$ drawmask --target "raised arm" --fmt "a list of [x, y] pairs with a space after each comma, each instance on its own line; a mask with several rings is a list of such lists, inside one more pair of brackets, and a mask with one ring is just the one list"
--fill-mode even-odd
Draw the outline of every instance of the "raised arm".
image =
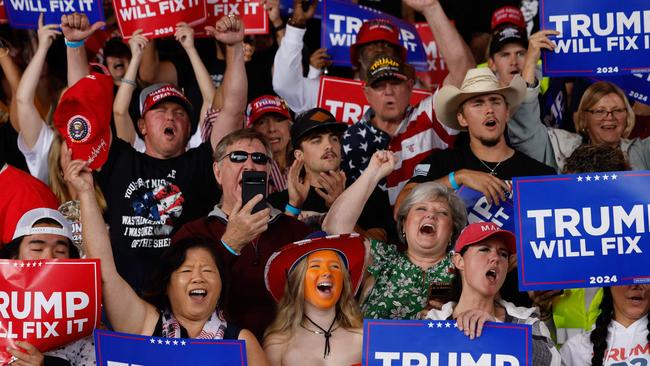
[[47, 53], [54, 40], [60, 33], [57, 29], [57, 25], [53, 24], [43, 25], [43, 13], [39, 17], [38, 40], [38, 47], [21, 78], [16, 91], [16, 113], [23, 141], [28, 149], [32, 149], [36, 143], [41, 130], [45, 125], [34, 103], [35, 94], [40, 76], [43, 69]]
[[143, 57], [143, 51], [149, 40], [141, 34], [143, 30], [139, 29], [132, 36], [128, 41], [132, 56], [129, 65], [116, 94], [113, 105], [113, 113], [117, 137], [133, 145], [136, 137], [136, 131], [128, 110], [133, 93], [137, 85], [137, 73]]
[[468, 69], [475, 67], [476, 63], [469, 48], [453, 25], [451, 24], [438, 0], [404, 0], [405, 4], [422, 13], [431, 29], [442, 56], [449, 70], [449, 74], [444, 83], [460, 87]]
[[239, 17], [232, 15], [220, 19], [214, 27], [206, 27], [206, 31], [226, 46], [226, 68], [223, 82], [221, 86], [222, 90], [223, 100], [218, 100], [216, 92], [213, 101], [213, 105], [223, 105], [222, 109], [217, 118], [212, 129], [210, 139], [213, 150], [222, 137], [235, 130], [243, 127], [243, 119], [246, 106], [248, 87], [247, 77], [244, 62], [243, 42], [244, 34], [244, 25]]
[[[203, 101], [200, 112], [201, 117], [205, 116], [206, 112], [211, 105], [215, 95], [215, 88], [209, 73], [201, 59], [194, 44], [194, 31], [186, 22], [177, 23], [175, 38], [182, 46], [185, 50], [189, 58], [199, 86]], [[200, 123], [203, 123], [204, 118], [201, 118]]]
[[160, 61], [158, 52], [155, 41], [153, 41], [148, 43], [143, 52], [143, 59], [138, 72], [140, 79], [147, 84], [162, 83], [170, 83], [174, 85], [178, 85], [177, 70], [173, 63], [166, 61]]
[[[111, 247], [108, 231], [95, 196], [92, 174], [85, 161], [74, 160], [68, 166], [65, 172], [65, 180], [77, 191], [80, 202], [81, 212], [82, 235], [85, 250], [89, 258], [98, 258], [101, 262], [101, 270], [103, 297], [105, 307], [110, 323], [116, 331], [137, 334], [141, 334], [149, 328], [153, 329], [158, 317], [155, 307], [140, 298], [125, 280], [117, 272]], [[69, 153], [67, 150], [61, 153]]]
[[280, 10], [280, 0], [262, 0], [261, 3], [264, 7], [267, 13], [272, 26], [273, 26], [273, 31], [277, 44], [280, 45], [285, 34], [285, 25], [281, 17]]
[[100, 21], [90, 25], [86, 15], [79, 13], [73, 13], [66, 15], [62, 15], [60, 26], [66, 41], [67, 52], [68, 86], [72, 86], [79, 80], [89, 74], [89, 70], [86, 50], [84, 44], [85, 40], [90, 36], [98, 29], [104, 26], [105, 22]]
[[329, 234], [339, 234], [352, 232], [366, 202], [381, 179], [382, 179], [392, 172], [395, 165], [395, 156], [389, 151], [381, 150], [374, 153], [367, 167], [358, 179], [341, 194], [332, 205], [322, 225], [323, 229]]
[[11, 44], [0, 43], [0, 66], [10, 87], [11, 95], [9, 108], [10, 114], [10, 121], [14, 130], [20, 132], [20, 127], [18, 121], [16, 103], [16, 94], [22, 73], [12, 58], [12, 49]]

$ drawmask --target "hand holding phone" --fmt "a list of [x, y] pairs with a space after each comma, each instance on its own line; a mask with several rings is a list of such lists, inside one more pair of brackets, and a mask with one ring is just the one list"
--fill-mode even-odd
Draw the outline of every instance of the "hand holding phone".
[[254, 206], [251, 212], [252, 215], [266, 208], [267, 176], [265, 171], [244, 171], [242, 177], [242, 206], [243, 206], [254, 197], [259, 194], [262, 194], [263, 199]]

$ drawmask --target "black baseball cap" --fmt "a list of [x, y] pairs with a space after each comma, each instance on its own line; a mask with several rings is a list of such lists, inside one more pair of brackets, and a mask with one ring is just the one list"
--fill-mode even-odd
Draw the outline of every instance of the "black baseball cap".
[[347, 124], [337, 121], [334, 115], [331, 114], [328, 110], [321, 108], [313, 108], [297, 116], [290, 130], [292, 144], [294, 148], [298, 147], [302, 138], [309, 134], [318, 130], [329, 130], [338, 133], [343, 133], [347, 128]]

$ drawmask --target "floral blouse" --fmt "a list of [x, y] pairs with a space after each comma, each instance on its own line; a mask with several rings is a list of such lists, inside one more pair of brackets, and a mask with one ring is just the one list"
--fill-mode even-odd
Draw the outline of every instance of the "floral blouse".
[[406, 252], [399, 252], [396, 246], [379, 241], [371, 240], [371, 254], [374, 260], [368, 271], [375, 279], [375, 284], [362, 306], [364, 318], [387, 319], [414, 319], [419, 311], [425, 307], [428, 298], [430, 285], [434, 283], [450, 283], [454, 276], [453, 271], [453, 266], [450, 253], [437, 264], [425, 270], [414, 264], [408, 258]]

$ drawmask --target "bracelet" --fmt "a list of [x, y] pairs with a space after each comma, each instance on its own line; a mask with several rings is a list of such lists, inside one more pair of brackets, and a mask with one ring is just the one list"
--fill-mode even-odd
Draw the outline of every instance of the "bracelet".
[[298, 216], [301, 212], [302, 210], [299, 208], [295, 207], [289, 203], [287, 203], [285, 207], [285, 211], [295, 216]]
[[77, 48], [83, 46], [85, 42], [85, 39], [80, 41], [70, 41], [64, 38], [64, 42], [67, 47], [70, 48]]
[[275, 33], [286, 28], [286, 24], [284, 23], [280, 24], [282, 25], [276, 27], [274, 26], [273, 32]]
[[236, 256], [238, 256], [241, 255], [236, 252], [222, 240], [220, 240], [222, 245], [232, 254]]
[[121, 81], [123, 83], [134, 86], [135, 87], [137, 86], [136, 82], [133, 80], [122, 78]]
[[449, 173], [448, 178], [452, 188], [455, 190], [461, 189], [460, 188], [460, 187], [456, 181], [455, 178], [455, 171], [451, 171], [453, 172]]

